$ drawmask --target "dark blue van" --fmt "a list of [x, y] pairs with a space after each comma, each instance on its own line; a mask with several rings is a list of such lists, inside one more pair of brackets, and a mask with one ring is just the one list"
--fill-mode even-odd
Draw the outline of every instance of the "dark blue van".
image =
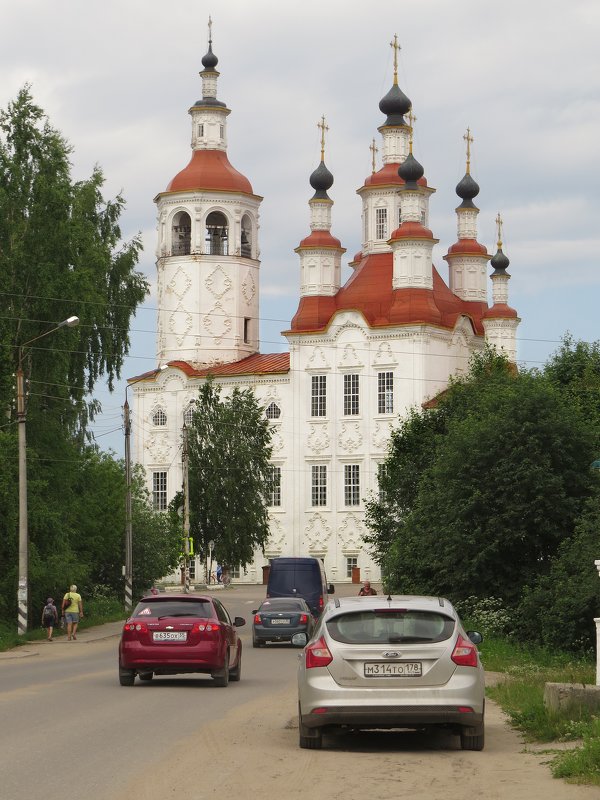
[[328, 599], [328, 595], [334, 593], [334, 586], [327, 583], [324, 567], [321, 560], [313, 557], [279, 557], [271, 560], [266, 598], [285, 597], [301, 597], [306, 601], [315, 617], [320, 615]]

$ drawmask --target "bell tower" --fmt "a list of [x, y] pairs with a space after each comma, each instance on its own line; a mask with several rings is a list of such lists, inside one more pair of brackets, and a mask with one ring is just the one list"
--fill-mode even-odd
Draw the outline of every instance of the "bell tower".
[[232, 166], [227, 156], [227, 119], [231, 111], [217, 98], [218, 60], [212, 49], [212, 23], [209, 17], [208, 51], [202, 59], [202, 97], [190, 107], [192, 156], [189, 164], [172, 179], [165, 190], [156, 196], [158, 226], [157, 249], [157, 274], [158, 311], [157, 362], [184, 361], [195, 367], [240, 360], [259, 351], [259, 208], [262, 198], [254, 194], [249, 180]]

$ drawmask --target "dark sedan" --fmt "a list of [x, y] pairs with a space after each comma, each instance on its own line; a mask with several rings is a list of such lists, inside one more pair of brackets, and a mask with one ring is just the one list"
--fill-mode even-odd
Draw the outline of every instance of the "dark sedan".
[[311, 638], [315, 622], [309, 607], [303, 598], [271, 598], [263, 601], [259, 608], [253, 611], [253, 647], [259, 647], [269, 642], [291, 642], [291, 637], [298, 633], [306, 633], [307, 639]]

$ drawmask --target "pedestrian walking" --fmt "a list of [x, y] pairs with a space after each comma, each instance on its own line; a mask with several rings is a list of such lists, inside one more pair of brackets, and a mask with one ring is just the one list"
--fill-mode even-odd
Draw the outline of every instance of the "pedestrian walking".
[[77, 587], [74, 583], [65, 595], [62, 602], [62, 613], [64, 614], [67, 627], [67, 636], [68, 640], [72, 639], [76, 640], [77, 627], [81, 617], [83, 617], [83, 608], [81, 595], [77, 591]]
[[47, 641], [52, 642], [53, 640], [53, 630], [58, 622], [58, 612], [53, 600], [50, 596], [47, 600], [42, 612], [42, 625], [47, 631]]

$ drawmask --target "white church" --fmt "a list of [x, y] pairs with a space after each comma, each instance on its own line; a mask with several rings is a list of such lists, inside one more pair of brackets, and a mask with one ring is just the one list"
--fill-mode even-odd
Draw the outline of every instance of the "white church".
[[[270, 489], [270, 536], [265, 548], [246, 569], [232, 568], [237, 582], [260, 583], [269, 560], [279, 556], [311, 555], [323, 559], [329, 581], [378, 580], [380, 571], [363, 545], [365, 501], [378, 487], [378, 470], [385, 457], [390, 432], [409, 408], [426, 403], [446, 387], [450, 376], [466, 371], [470, 357], [489, 341], [515, 362], [518, 315], [508, 304], [508, 261], [501, 248], [499, 221], [498, 251], [493, 259], [477, 240], [477, 184], [470, 174], [470, 133], [466, 133], [467, 153], [466, 174], [457, 186], [457, 239], [445, 254], [447, 280], [433, 262], [434, 236], [428, 225], [430, 196], [434, 193], [412, 151], [412, 103], [397, 85], [397, 44], [394, 39], [394, 84], [379, 104], [382, 165], [376, 163], [373, 143], [373, 170], [360, 188], [362, 248], [350, 261], [351, 277], [341, 283], [342, 244], [331, 232], [333, 203], [327, 193], [334, 181], [324, 162], [324, 119], [321, 134], [321, 162], [309, 178], [313, 190], [308, 228], [295, 251], [298, 255], [298, 309], [284, 334], [289, 344], [289, 353], [260, 353], [259, 344], [260, 251], [258, 237], [261, 197], [255, 194], [249, 180], [232, 166], [227, 156], [227, 106], [217, 97], [218, 61], [210, 45], [202, 61], [202, 98], [191, 107], [191, 160], [156, 197], [158, 225], [157, 258], [158, 316], [156, 370], [129, 380], [133, 411], [133, 456], [145, 469], [155, 508], [164, 510], [183, 482], [181, 455], [182, 425], [190, 419], [199, 385], [210, 375], [226, 392], [234, 387], [251, 388], [262, 405], [272, 431], [272, 481]], [[191, 559], [191, 581], [203, 577], [202, 564]]]

